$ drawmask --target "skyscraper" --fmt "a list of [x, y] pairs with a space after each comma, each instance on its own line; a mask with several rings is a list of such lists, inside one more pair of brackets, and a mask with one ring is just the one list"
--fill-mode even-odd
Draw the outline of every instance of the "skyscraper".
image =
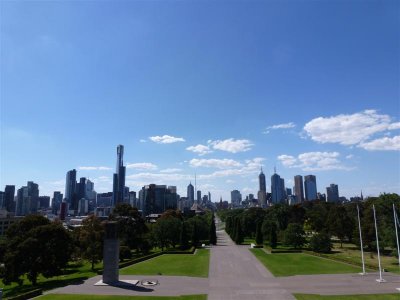
[[317, 198], [317, 191], [316, 180], [316, 176], [312, 175], [308, 175], [304, 177], [304, 182], [305, 198], [307, 201], [316, 200]]
[[300, 203], [304, 202], [303, 182], [303, 179], [301, 175], [297, 175], [295, 176], [294, 177], [294, 184], [295, 182], [294, 190], [294, 194], [296, 197], [297, 201], [295, 202]]
[[60, 209], [60, 206], [62, 202], [63, 198], [63, 194], [59, 191], [55, 191], [53, 194], [52, 203], [52, 210], [53, 214], [57, 215]]
[[197, 190], [197, 203], [200, 204], [201, 202], [201, 191], [199, 190]]
[[29, 181], [26, 186], [24, 186], [19, 189], [18, 188], [17, 196], [16, 215], [18, 216], [22, 216], [27, 215], [31, 213], [36, 213], [38, 209], [39, 193], [38, 185], [33, 182]]
[[194, 201], [194, 187], [191, 183], [190, 181], [190, 183], [187, 187], [187, 196], [188, 200], [190, 203], [190, 205], [192, 205]]
[[178, 196], [176, 193], [176, 189], [172, 188], [172, 190], [165, 185], [159, 185], [151, 184], [145, 186], [139, 191], [139, 195], [140, 201], [143, 205], [142, 209], [145, 216], [151, 214], [159, 214], [163, 213], [166, 209], [177, 209], [177, 204]]
[[338, 185], [334, 184], [330, 184], [330, 186], [326, 188], [327, 192], [327, 202], [338, 202], [339, 200], [339, 196]]
[[14, 200], [15, 192], [15, 186], [13, 185], [7, 185], [5, 186], [4, 195], [3, 208], [10, 212], [14, 210], [15, 210]]
[[279, 203], [283, 202], [285, 200], [285, 196], [284, 183], [283, 179], [275, 172], [271, 177], [271, 197], [272, 203], [276, 204]]
[[65, 195], [66, 202], [68, 203], [69, 208], [66, 209], [74, 209], [75, 211], [75, 205], [77, 210], [76, 191], [76, 183], [77, 185], [76, 178], [76, 170], [74, 169], [69, 171], [68, 171], [66, 175]]
[[261, 171], [259, 175], [259, 184], [258, 199], [259, 203], [261, 206], [262, 207], [266, 207], [267, 205], [266, 185], [266, 181], [265, 176], [261, 167]]
[[241, 204], [242, 199], [242, 195], [241, 195], [240, 191], [236, 190], [232, 190], [234, 191], [231, 191], [231, 202], [233, 207], [239, 207]]
[[117, 148], [117, 157], [116, 172], [113, 176], [113, 204], [114, 206], [119, 203], [123, 203], [124, 201], [125, 176], [126, 170], [125, 165], [124, 167], [123, 163], [124, 145], [118, 145]]

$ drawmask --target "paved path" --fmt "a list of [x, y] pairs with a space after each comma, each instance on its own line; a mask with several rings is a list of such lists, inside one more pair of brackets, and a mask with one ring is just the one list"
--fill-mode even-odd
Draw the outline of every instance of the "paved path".
[[295, 299], [287, 290], [283, 289], [281, 285], [273, 276], [257, 259], [248, 249], [248, 246], [236, 246], [224, 231], [220, 231], [216, 233], [218, 239], [217, 246], [212, 248], [211, 255], [210, 270], [209, 274], [210, 290], [208, 294], [208, 300], [227, 300], [231, 299], [244, 300], [271, 299], [276, 300], [285, 299]]

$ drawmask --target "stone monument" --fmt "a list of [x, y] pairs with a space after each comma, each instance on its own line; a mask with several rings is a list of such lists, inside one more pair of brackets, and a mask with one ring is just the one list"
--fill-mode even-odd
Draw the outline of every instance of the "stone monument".
[[119, 282], [119, 249], [120, 243], [118, 237], [118, 231], [117, 222], [110, 221], [105, 224], [105, 235], [103, 253], [103, 283], [108, 284], [115, 284]]

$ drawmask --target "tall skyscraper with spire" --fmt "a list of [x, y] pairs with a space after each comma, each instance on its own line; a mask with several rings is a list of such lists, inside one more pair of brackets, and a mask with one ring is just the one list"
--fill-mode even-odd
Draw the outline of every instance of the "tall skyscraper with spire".
[[124, 196], [125, 178], [126, 168], [123, 164], [124, 145], [118, 145], [117, 150], [117, 156], [116, 173], [114, 173], [113, 178], [113, 205], [115, 206], [116, 204], [124, 202]]
[[267, 205], [266, 185], [266, 183], [265, 176], [261, 166], [261, 171], [259, 175], [259, 184], [258, 199], [259, 203], [261, 206], [262, 207], [266, 207]]

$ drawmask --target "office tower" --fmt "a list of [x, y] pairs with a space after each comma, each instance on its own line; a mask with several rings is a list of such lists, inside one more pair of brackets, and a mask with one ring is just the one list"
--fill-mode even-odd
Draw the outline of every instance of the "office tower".
[[159, 214], [163, 213], [167, 209], [177, 209], [178, 196], [175, 191], [175, 189], [168, 189], [166, 185], [159, 185], [152, 184], [143, 186], [139, 194], [140, 202], [144, 203], [142, 209], [145, 216], [152, 214]]
[[62, 202], [63, 198], [63, 194], [59, 191], [55, 191], [53, 194], [52, 203], [52, 213], [56, 215], [57, 215], [60, 209], [60, 206]]
[[297, 175], [295, 176], [294, 177], [294, 182], [295, 184], [294, 189], [294, 193], [296, 197], [297, 201], [295, 202], [300, 203], [304, 202], [303, 182], [303, 179], [301, 175]]
[[133, 207], [137, 207], [137, 203], [136, 192], [134, 191], [130, 191], [129, 194], [129, 204]]
[[50, 207], [50, 197], [48, 196], [39, 196], [38, 203], [39, 209], [46, 209]]
[[188, 200], [190, 203], [190, 205], [192, 205], [194, 201], [194, 188], [192, 184], [191, 185], [191, 181], [190, 183], [187, 187], [187, 196]]
[[211, 194], [212, 193], [208, 192], [208, 201], [211, 202]]
[[304, 177], [304, 186], [305, 196], [305, 200], [309, 201], [318, 199], [317, 198], [317, 191], [316, 180], [316, 176], [312, 175], [308, 175]]
[[292, 194], [292, 189], [290, 188], [286, 188], [286, 194], [287, 196], [291, 196]]
[[2, 207], [8, 211], [9, 212], [15, 211], [14, 210], [14, 206], [15, 208], [14, 202], [15, 190], [15, 186], [13, 185], [7, 185], [5, 186], [4, 195], [3, 205]]
[[4, 208], [4, 202], [5, 196], [5, 192], [1, 191], [0, 192], [0, 206], [3, 210]]
[[89, 206], [89, 201], [87, 199], [83, 198], [82, 197], [79, 201], [78, 210], [78, 214], [81, 216], [87, 215]]
[[33, 182], [29, 181], [26, 186], [19, 188], [17, 194], [17, 200], [16, 215], [19, 216], [24, 216], [32, 213], [36, 213], [38, 209], [39, 193], [38, 185]]
[[239, 207], [241, 204], [242, 199], [242, 195], [241, 195], [240, 191], [236, 190], [232, 190], [234, 191], [231, 191], [231, 203], [233, 207]]
[[113, 176], [113, 206], [114, 206], [119, 203], [124, 203], [125, 179], [126, 168], [123, 164], [124, 145], [118, 145], [117, 148], [117, 159], [116, 172]]
[[273, 204], [275, 204], [283, 202], [285, 200], [284, 183], [281, 178], [278, 174], [274, 173], [271, 177], [271, 199]]
[[129, 187], [126, 187], [125, 185], [124, 190], [124, 201], [122, 202], [127, 203], [129, 203], [129, 191], [130, 193]]
[[65, 199], [68, 205], [68, 209], [66, 210], [71, 209], [75, 210], [77, 194], [76, 196], [76, 184], [77, 186], [76, 177], [76, 170], [74, 169], [67, 172], [66, 176], [65, 195]]
[[259, 175], [259, 183], [258, 200], [260, 205], [265, 208], [267, 206], [266, 187], [266, 183], [265, 176], [261, 167], [261, 171]]
[[62, 201], [61, 205], [60, 206], [60, 212], [59, 217], [60, 215], [60, 220], [63, 221], [65, 220], [67, 215], [68, 215], [68, 203], [66, 201]]
[[201, 201], [201, 192], [199, 189], [197, 192], [197, 203], [199, 203], [200, 205]]
[[86, 179], [87, 178], [84, 177], [80, 178], [79, 183], [77, 183], [76, 190], [78, 202], [80, 201], [78, 200], [85, 198], [86, 192]]
[[327, 192], [326, 198], [327, 196], [327, 202], [338, 202], [339, 200], [339, 196], [338, 185], [334, 184], [330, 184], [330, 186], [326, 188]]
[[98, 193], [97, 196], [96, 203], [96, 207], [111, 207], [113, 202], [113, 192], [110, 192], [106, 193]]
[[203, 195], [202, 200], [202, 205], [204, 205], [204, 206], [208, 204], [208, 195]]

